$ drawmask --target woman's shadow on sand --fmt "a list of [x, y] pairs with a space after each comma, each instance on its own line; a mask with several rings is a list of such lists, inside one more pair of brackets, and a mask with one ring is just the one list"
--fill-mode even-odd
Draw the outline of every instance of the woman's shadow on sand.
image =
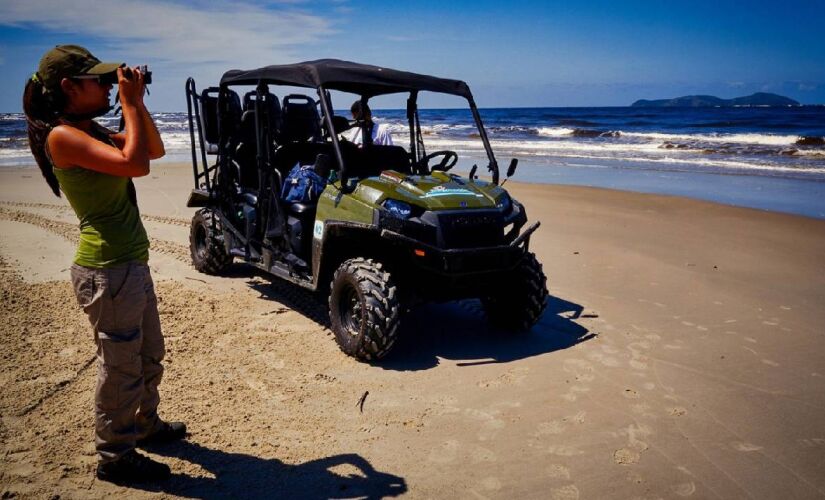
[[[416, 307], [404, 315], [398, 340], [389, 355], [375, 364], [387, 370], [419, 370], [431, 368], [439, 364], [439, 358], [457, 360], [459, 366], [507, 362], [531, 357], [567, 348], [597, 336], [575, 322], [582, 316], [583, 306], [551, 295], [547, 300], [547, 307], [539, 321], [529, 332], [517, 333], [496, 330], [487, 323], [480, 300], [465, 300], [443, 304], [429, 304]], [[274, 301], [295, 310], [325, 328], [330, 328], [325, 297], [277, 280], [270, 281], [248, 280], [249, 286], [258, 291], [263, 299]]]
[[177, 443], [146, 449], [158, 455], [177, 458], [202, 468], [205, 473], [201, 476], [192, 476], [185, 474], [174, 474], [168, 482], [160, 484], [149, 484], [133, 487], [142, 490], [167, 493], [187, 498], [215, 499], [220, 498], [279, 498], [302, 499], [353, 498], [380, 498], [397, 496], [407, 491], [406, 481], [401, 477], [378, 471], [364, 458], [356, 454], [342, 454], [294, 465], [286, 464], [277, 459], [266, 459], [242, 453], [232, 453], [205, 447], [193, 442], [184, 441]]

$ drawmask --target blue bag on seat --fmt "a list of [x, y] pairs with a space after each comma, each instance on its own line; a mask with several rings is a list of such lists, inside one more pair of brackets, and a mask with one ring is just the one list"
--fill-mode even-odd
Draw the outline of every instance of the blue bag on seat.
[[316, 201], [326, 186], [326, 180], [316, 173], [313, 165], [301, 165], [298, 163], [291, 169], [284, 182], [281, 194], [282, 199], [287, 202], [305, 202]]

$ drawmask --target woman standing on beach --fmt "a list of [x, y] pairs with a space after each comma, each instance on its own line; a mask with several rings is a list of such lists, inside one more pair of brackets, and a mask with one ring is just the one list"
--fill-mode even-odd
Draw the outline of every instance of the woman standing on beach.
[[[119, 63], [103, 63], [84, 48], [74, 45], [61, 45], [47, 52], [40, 61], [38, 70], [25, 85], [23, 105], [27, 120], [30, 147], [44, 177], [55, 195], [65, 194], [80, 222], [80, 242], [70, 272], [78, 302], [90, 319], [97, 344], [98, 376], [95, 398], [96, 421], [95, 438], [99, 461], [96, 473], [99, 479], [120, 483], [159, 480], [169, 478], [170, 468], [136, 452], [135, 447], [145, 444], [167, 442], [183, 438], [187, 430], [181, 422], [162, 422], [157, 413], [159, 399], [158, 388], [163, 370], [161, 363], [165, 352], [153, 282], [147, 265], [149, 241], [139, 215], [132, 178], [147, 175], [150, 161], [165, 155], [164, 147], [159, 134], [143, 102], [144, 78], [138, 68], [129, 69]], [[115, 134], [92, 120], [110, 110], [109, 95], [113, 85], [101, 82], [101, 77], [116, 72], [125, 131]]]

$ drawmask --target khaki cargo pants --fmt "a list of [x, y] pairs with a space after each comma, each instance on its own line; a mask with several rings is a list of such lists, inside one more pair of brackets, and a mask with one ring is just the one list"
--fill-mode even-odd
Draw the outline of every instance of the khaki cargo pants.
[[154, 287], [148, 266], [142, 262], [132, 262], [115, 267], [98, 269], [72, 265], [71, 276], [78, 303], [87, 314], [93, 327], [97, 348], [98, 374], [95, 398], [96, 422], [95, 436], [96, 448], [102, 463], [115, 460], [135, 447], [135, 441], [156, 430], [161, 424], [157, 411], [159, 400], [158, 386], [162, 377], [163, 369], [161, 362], [165, 353], [164, 342], [161, 330]]

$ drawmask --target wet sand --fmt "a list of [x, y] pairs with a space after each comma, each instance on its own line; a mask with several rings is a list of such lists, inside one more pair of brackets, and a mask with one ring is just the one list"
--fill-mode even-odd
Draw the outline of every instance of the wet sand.
[[190, 166], [163, 164], [136, 182], [144, 221], [152, 243], [150, 262], [157, 286], [168, 351], [160, 411], [166, 418], [186, 420], [192, 434], [184, 444], [150, 450], [154, 457], [169, 464], [176, 476], [166, 484], [128, 490], [95, 480], [92, 405], [95, 364], [91, 330], [71, 291], [67, 276], [77, 237], [76, 219], [64, 200], [53, 197], [36, 169], [0, 169], [0, 266], [2, 294], [0, 337], [0, 486], [3, 496], [82, 498], [111, 496], [339, 498], [405, 495], [414, 498], [740, 498], [811, 498], [825, 495], [825, 259], [825, 221], [679, 198], [581, 187], [508, 183], [507, 187], [543, 225], [530, 242], [548, 274], [551, 298], [546, 314], [528, 335], [503, 335], [488, 329], [477, 301], [418, 307], [404, 321], [403, 336], [388, 359], [372, 367], [341, 354], [329, 331], [323, 301], [238, 264], [227, 278], [196, 273], [189, 264], [187, 195], [192, 183]]

